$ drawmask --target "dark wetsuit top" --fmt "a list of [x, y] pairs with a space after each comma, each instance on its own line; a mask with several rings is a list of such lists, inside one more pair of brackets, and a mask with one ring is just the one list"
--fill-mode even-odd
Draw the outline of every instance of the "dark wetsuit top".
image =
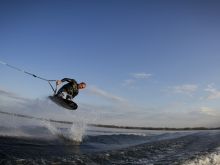
[[78, 87], [78, 82], [77, 84], [76, 80], [68, 78], [65, 78], [60, 81], [64, 82], [67, 81], [68, 83], [62, 86], [57, 93], [60, 94], [58, 93], [64, 92], [68, 92], [66, 93], [70, 95], [74, 98], [77, 94], [78, 95], [79, 92]]

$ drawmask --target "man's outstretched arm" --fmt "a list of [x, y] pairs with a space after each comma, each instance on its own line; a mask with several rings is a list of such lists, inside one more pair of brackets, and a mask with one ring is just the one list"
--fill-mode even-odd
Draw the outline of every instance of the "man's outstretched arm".
[[58, 85], [66, 81], [69, 82], [75, 82], [75, 80], [74, 79], [66, 78], [61, 79], [63, 80], [58, 80], [56, 81], [56, 85]]
[[76, 80], [68, 78], [64, 78], [60, 81], [62, 82], [66, 82], [64, 81], [70, 82], [74, 82]]

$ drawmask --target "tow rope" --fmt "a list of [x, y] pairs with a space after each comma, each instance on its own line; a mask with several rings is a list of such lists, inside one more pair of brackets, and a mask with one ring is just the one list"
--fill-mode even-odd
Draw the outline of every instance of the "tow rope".
[[38, 76], [34, 74], [21, 69], [15, 66], [14, 66], [2, 61], [0, 61], [0, 64], [4, 65], [15, 70], [22, 72], [26, 74], [42, 80], [45, 81], [47, 81], [52, 89], [55, 95], [57, 90], [57, 84], [55, 89], [54, 87], [53, 87], [51, 83], [52, 82], [57, 80], [49, 80], [42, 77]]

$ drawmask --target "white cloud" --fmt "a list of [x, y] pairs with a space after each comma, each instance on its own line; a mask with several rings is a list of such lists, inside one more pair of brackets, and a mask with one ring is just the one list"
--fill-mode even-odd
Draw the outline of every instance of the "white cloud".
[[145, 79], [149, 79], [152, 75], [153, 74], [141, 72], [139, 73], [131, 73], [130, 76], [132, 76], [128, 79], [124, 80], [124, 82], [122, 84], [123, 86], [136, 87], [134, 86], [136, 82], [137, 84], [137, 82]]
[[127, 101], [123, 98], [119, 96], [113, 95], [115, 94], [108, 93], [108, 92], [98, 88], [94, 86], [90, 87], [88, 87], [88, 91], [91, 93], [101, 97], [109, 100], [114, 101], [121, 103], [123, 103]]
[[207, 88], [204, 90], [206, 91], [210, 94], [208, 95], [207, 99], [211, 100], [215, 99], [219, 99], [220, 97], [220, 91], [218, 90], [214, 87], [212, 86], [215, 84], [209, 84]]
[[134, 84], [135, 82], [135, 80], [133, 79], [127, 79], [126, 81], [125, 79], [122, 85], [125, 86], [130, 86]]
[[219, 115], [218, 111], [209, 107], [201, 107], [199, 111], [202, 115], [203, 114], [210, 116], [215, 116]]
[[197, 90], [198, 86], [194, 84], [183, 84], [185, 85], [181, 85], [172, 87], [170, 88], [172, 89], [174, 93], [179, 93], [191, 95], [193, 93]]
[[133, 78], [140, 79], [147, 79], [153, 75], [151, 74], [142, 72], [140, 73], [133, 73], [131, 74]]

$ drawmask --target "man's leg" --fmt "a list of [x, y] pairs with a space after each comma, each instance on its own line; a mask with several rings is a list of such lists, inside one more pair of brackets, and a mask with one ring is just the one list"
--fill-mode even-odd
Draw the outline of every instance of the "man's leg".
[[66, 99], [72, 101], [72, 96], [68, 94], [66, 95]]
[[56, 96], [64, 98], [64, 93], [62, 92], [66, 92], [66, 89], [63, 87], [61, 87], [56, 94]]

